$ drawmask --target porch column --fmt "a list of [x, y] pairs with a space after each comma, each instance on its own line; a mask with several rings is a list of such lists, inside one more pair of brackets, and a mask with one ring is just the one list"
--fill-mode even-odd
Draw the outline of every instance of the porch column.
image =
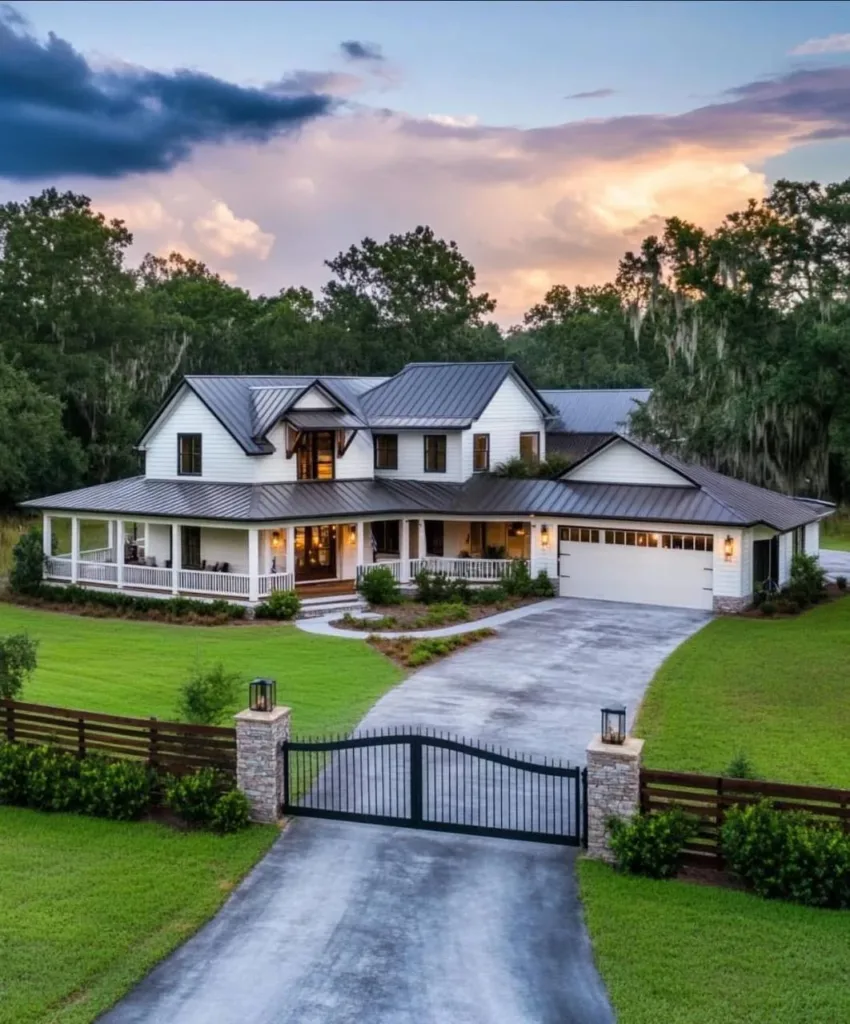
[[260, 566], [259, 551], [259, 530], [256, 528], [249, 528], [248, 533], [248, 562], [249, 584], [249, 602], [254, 603], [259, 602], [259, 570]]
[[124, 577], [124, 552], [125, 548], [124, 525], [124, 521], [120, 519], [114, 522], [114, 542], [115, 544], [114, 555], [116, 566], [116, 585], [118, 589], [123, 589]]
[[72, 562], [71, 569], [71, 584], [77, 584], [79, 576], [80, 536], [80, 522], [78, 516], [71, 516], [71, 558]]
[[294, 587], [295, 569], [295, 527], [291, 526], [286, 526], [285, 567], [286, 573], [291, 575]]
[[365, 564], [365, 523], [359, 520], [356, 524], [356, 564], [359, 566]]
[[425, 527], [425, 523], [424, 519], [418, 519], [418, 557], [423, 560], [427, 555], [427, 544]]
[[52, 556], [52, 516], [45, 514], [43, 516], [43, 526], [42, 530], [43, 540], [43, 553], [46, 558]]
[[410, 579], [410, 528], [408, 519], [401, 519], [400, 524], [400, 583], [408, 583]]
[[179, 523], [173, 522], [171, 528], [172, 580], [172, 591], [175, 596], [179, 593], [180, 574], [182, 554], [181, 535], [181, 528]]

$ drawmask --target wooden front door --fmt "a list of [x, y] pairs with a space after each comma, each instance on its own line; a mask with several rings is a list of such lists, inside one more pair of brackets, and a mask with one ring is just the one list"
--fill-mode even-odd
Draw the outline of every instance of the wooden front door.
[[295, 582], [314, 580], [335, 579], [337, 575], [336, 556], [336, 525], [326, 525], [299, 528], [295, 528]]

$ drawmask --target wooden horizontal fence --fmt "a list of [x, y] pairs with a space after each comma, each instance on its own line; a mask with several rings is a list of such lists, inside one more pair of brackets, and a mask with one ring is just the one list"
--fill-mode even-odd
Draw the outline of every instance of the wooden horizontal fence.
[[850, 834], [850, 790], [805, 786], [757, 780], [743, 780], [689, 773], [658, 771], [643, 769], [640, 775], [640, 806], [643, 813], [661, 812], [676, 806], [699, 819], [699, 829], [693, 840], [686, 845], [684, 862], [689, 865], [720, 869], [724, 866], [718, 842], [719, 832], [729, 807], [750, 805], [767, 798], [777, 810], [808, 812], [821, 821], [839, 822]]
[[181, 775], [208, 766], [235, 776], [236, 764], [236, 734], [233, 728], [194, 725], [150, 719], [134, 718], [0, 699], [0, 739], [33, 745], [49, 744], [81, 756], [97, 755], [143, 761], [160, 771]]

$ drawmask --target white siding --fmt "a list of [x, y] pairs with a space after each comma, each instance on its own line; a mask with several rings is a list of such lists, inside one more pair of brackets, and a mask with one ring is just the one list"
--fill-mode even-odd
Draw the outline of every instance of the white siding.
[[692, 486], [684, 477], [624, 441], [617, 441], [569, 473], [569, 479], [578, 481], [612, 483], [677, 486]]
[[207, 568], [211, 567], [216, 563], [227, 562], [232, 573], [248, 573], [248, 529], [201, 528], [201, 559], [207, 563]]
[[249, 457], [194, 393], [187, 388], [176, 399], [146, 442], [146, 477], [160, 479], [177, 478], [177, 436], [182, 433], [200, 433], [202, 437], [202, 473], [200, 479], [227, 482], [248, 482], [255, 479], [255, 462], [266, 457]]
[[301, 410], [334, 408], [338, 405], [320, 388], [313, 386], [307, 391], [293, 404], [292, 408]]
[[463, 435], [463, 480], [473, 474], [473, 435], [479, 433], [490, 434], [490, 468], [494, 469], [499, 464], [520, 455], [520, 432], [535, 432], [539, 433], [539, 453], [541, 459], [545, 459], [546, 451], [545, 421], [539, 410], [524, 390], [512, 377], [508, 377], [499, 388], [482, 414]]
[[820, 544], [819, 540], [820, 526], [820, 522], [817, 521], [806, 525], [805, 530], [805, 552], [810, 555], [819, 553]]
[[[398, 468], [394, 470], [375, 470], [374, 475], [379, 478], [383, 477], [441, 482], [459, 482], [463, 480], [462, 451], [462, 433], [458, 431], [435, 431], [398, 431]], [[447, 438], [446, 453], [446, 473], [424, 472], [424, 438], [425, 434], [445, 434]], [[393, 430], [379, 431], [374, 432], [392, 434]]]

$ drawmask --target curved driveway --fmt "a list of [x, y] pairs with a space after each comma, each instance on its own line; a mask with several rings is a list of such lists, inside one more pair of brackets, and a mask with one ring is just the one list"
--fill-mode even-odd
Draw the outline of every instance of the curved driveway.
[[[479, 1024], [610, 1024], [613, 1018], [582, 922], [573, 869], [574, 850], [540, 844], [307, 819], [296, 820], [209, 924], [165, 961], [103, 1019], [110, 1024]], [[367, 729], [399, 725], [430, 726], [524, 751], [583, 761], [583, 750], [597, 728], [600, 704], [617, 698], [633, 709], [661, 659], [709, 619], [705, 613], [565, 599], [558, 606], [506, 626], [495, 638], [414, 674], [378, 702], [361, 724]]]

